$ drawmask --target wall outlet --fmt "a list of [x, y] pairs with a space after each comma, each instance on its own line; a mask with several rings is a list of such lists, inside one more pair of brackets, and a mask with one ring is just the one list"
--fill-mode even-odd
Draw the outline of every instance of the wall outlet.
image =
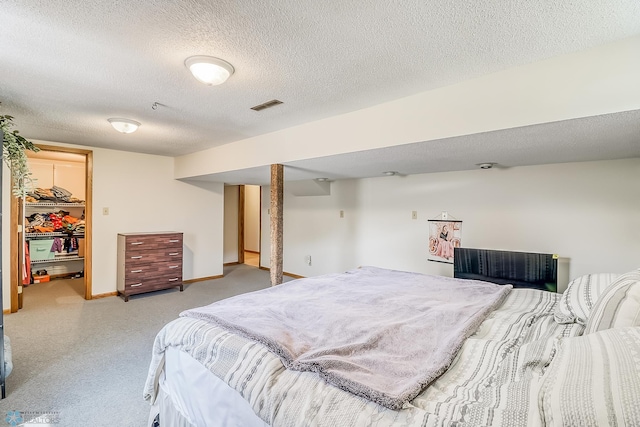
[[412, 211], [411, 217], [413, 220], [417, 220], [417, 211]]
[[103, 207], [102, 213], [104, 214], [102, 215], [109, 215], [109, 208], [107, 207]]
[[305, 255], [305, 263], [309, 266], [313, 265], [312, 264], [311, 257], [311, 255], [307, 255], [306, 257]]

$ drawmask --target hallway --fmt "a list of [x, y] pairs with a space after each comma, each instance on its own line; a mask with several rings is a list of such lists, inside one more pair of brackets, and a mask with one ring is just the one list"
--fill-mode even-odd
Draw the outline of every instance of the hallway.
[[245, 250], [244, 255], [245, 264], [250, 266], [259, 267], [259, 253], [258, 253], [251, 251], [246, 251]]

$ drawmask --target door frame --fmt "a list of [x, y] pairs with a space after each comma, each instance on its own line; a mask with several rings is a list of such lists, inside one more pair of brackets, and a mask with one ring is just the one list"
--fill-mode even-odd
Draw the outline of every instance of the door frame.
[[[86, 160], [85, 163], [85, 235], [84, 242], [85, 246], [84, 267], [84, 276], [83, 278], [85, 290], [84, 298], [88, 300], [92, 299], [92, 214], [93, 210], [92, 203], [93, 173], [93, 151], [89, 150], [41, 144], [34, 144], [43, 151], [60, 152], [84, 155]], [[22, 283], [22, 254], [24, 249], [20, 243], [24, 240], [20, 237], [22, 232], [18, 230], [21, 200], [12, 194], [11, 197], [10, 254], [12, 262], [10, 264], [10, 279], [11, 312], [17, 312], [19, 307], [18, 300], [18, 288]]]
[[238, 203], [238, 261], [239, 264], [244, 264], [245, 260], [244, 252], [245, 228], [244, 224], [245, 218], [245, 185], [239, 185], [238, 188], [239, 192]]
[[[238, 264], [245, 264], [245, 259], [244, 255], [245, 249], [244, 241], [245, 239], [245, 194], [245, 185], [238, 185], [239, 190], [238, 205]], [[259, 235], [258, 268], [261, 268], [262, 248], [262, 197], [263, 187], [260, 185], [256, 185], [260, 188], [259, 195], [259, 207], [258, 211], [259, 221]]]

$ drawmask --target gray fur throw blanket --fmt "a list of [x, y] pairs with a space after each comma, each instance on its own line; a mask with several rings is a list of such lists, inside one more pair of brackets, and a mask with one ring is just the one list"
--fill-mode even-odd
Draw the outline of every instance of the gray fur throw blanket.
[[486, 317], [501, 304], [511, 290], [511, 285], [502, 286], [482, 281], [465, 280], [369, 267], [364, 267], [351, 271], [296, 280], [271, 288], [229, 298], [204, 307], [187, 310], [181, 316], [202, 319], [263, 344], [280, 357], [287, 369], [316, 372], [328, 382], [342, 389], [392, 409], [399, 409], [448, 368], [466, 338], [473, 334]]

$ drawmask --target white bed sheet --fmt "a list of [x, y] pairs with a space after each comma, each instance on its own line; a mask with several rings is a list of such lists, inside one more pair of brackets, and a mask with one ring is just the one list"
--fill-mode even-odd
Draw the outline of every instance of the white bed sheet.
[[[249, 403], [240, 396], [238, 392], [234, 390], [213, 374], [200, 363], [188, 354], [175, 348], [168, 348], [165, 354], [166, 360], [164, 372], [160, 380], [160, 386], [175, 409], [191, 424], [198, 427], [218, 426], [231, 427], [269, 427], [260, 418], [255, 415]], [[160, 414], [167, 413], [161, 408], [168, 402], [160, 400]], [[170, 427], [163, 419], [161, 415], [160, 421], [162, 427]]]

